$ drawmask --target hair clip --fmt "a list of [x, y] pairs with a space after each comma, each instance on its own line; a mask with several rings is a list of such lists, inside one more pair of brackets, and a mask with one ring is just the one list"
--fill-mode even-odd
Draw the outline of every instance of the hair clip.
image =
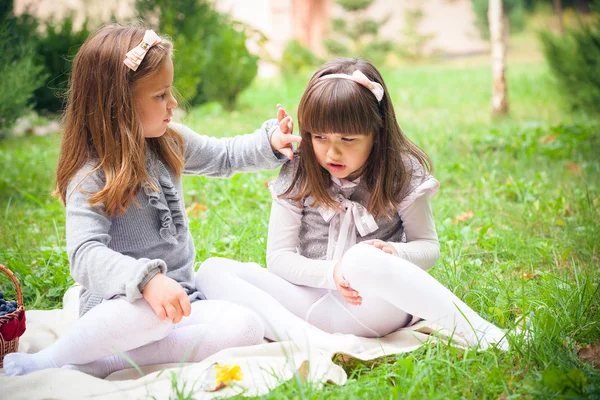
[[134, 71], [136, 71], [149, 49], [153, 46], [161, 42], [161, 38], [152, 30], [146, 30], [143, 40], [134, 48], [127, 53], [126, 57], [123, 61], [127, 67]]
[[366, 87], [375, 95], [376, 99], [380, 102], [384, 94], [384, 90], [382, 85], [376, 82], [370, 80], [359, 70], [355, 70], [352, 75], [344, 74], [340, 73], [325, 75], [318, 79], [328, 79], [339, 78], [351, 80], [356, 82]]

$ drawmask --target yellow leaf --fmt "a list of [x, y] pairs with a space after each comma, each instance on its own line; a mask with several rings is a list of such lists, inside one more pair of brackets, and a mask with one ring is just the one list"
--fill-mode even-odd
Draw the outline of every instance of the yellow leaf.
[[239, 365], [235, 364], [225, 364], [223, 365], [215, 364], [217, 386], [226, 385], [235, 380], [238, 381], [243, 379], [243, 374]]

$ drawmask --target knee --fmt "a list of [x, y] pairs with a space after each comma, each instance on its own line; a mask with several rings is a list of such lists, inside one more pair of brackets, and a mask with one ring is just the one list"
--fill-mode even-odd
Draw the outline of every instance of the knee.
[[260, 317], [256, 313], [249, 309], [239, 306], [235, 306], [240, 309], [236, 313], [236, 324], [229, 329], [232, 336], [231, 341], [231, 347], [249, 346], [259, 344], [263, 341], [265, 332], [263, 323]]
[[378, 281], [384, 281], [389, 278], [386, 273], [390, 270], [385, 266], [390, 263], [388, 261], [391, 256], [372, 246], [364, 244], [357, 244], [349, 249], [343, 256], [341, 263], [342, 272], [344, 276], [353, 286], [355, 282], [360, 282], [369, 279], [375, 279]]
[[231, 268], [232, 263], [235, 263], [235, 261], [224, 258], [215, 257], [211, 257], [204, 261], [200, 266], [196, 274], [195, 280], [197, 288], [203, 287], [207, 281], [213, 281], [218, 280], [224, 276]]
[[235, 261], [224, 258], [216, 257], [212, 257], [205, 260], [200, 266], [197, 274], [204, 276], [217, 274], [222, 273], [226, 270], [228, 265]]
[[161, 320], [156, 314], [145, 299], [140, 299], [131, 304], [138, 310], [143, 310], [143, 312], [138, 314], [145, 322], [138, 321], [140, 322], [136, 325], [141, 328], [148, 334], [148, 339], [151, 341], [157, 341], [166, 337], [173, 330], [175, 326], [170, 319]]

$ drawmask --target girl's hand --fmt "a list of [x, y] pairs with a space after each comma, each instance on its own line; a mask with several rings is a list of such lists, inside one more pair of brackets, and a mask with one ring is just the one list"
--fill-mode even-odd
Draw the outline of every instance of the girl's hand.
[[341, 269], [338, 262], [334, 268], [334, 281], [336, 285], [337, 289], [347, 302], [353, 305], [360, 305], [362, 302], [362, 298], [359, 296], [357, 291], [351, 288], [349, 282], [343, 277]]
[[289, 159], [293, 159], [293, 148], [292, 143], [301, 141], [300, 137], [292, 135], [293, 127], [292, 119], [286, 112], [281, 105], [277, 104], [278, 109], [277, 118], [279, 122], [279, 127], [275, 131], [271, 137], [271, 145], [272, 149], [278, 151], [283, 154]]
[[161, 273], [158, 273], [147, 283], [142, 292], [144, 298], [148, 303], [156, 314], [161, 320], [170, 319], [175, 324], [181, 321], [182, 317], [191, 315], [191, 305], [187, 295], [181, 284]]
[[373, 246], [385, 252], [386, 253], [399, 257], [399, 255], [397, 251], [393, 245], [391, 243], [387, 242], [377, 239], [371, 239], [373, 240], [368, 240], [360, 243], [368, 244]]

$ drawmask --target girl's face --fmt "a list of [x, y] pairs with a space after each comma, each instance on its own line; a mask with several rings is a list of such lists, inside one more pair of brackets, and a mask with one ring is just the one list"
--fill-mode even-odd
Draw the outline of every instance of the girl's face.
[[136, 110], [142, 125], [144, 137], [149, 138], [161, 137], [165, 132], [173, 114], [173, 110], [178, 104], [171, 91], [173, 80], [173, 64], [171, 59], [167, 59], [160, 69], [154, 74], [147, 78], [137, 82], [133, 89], [133, 93]]
[[373, 134], [366, 135], [358, 134], [341, 134], [332, 133], [328, 134], [311, 134], [311, 142], [317, 159], [320, 165], [325, 169], [333, 176], [339, 179], [355, 179], [359, 177], [362, 172], [362, 168], [368, 159], [373, 147]]

